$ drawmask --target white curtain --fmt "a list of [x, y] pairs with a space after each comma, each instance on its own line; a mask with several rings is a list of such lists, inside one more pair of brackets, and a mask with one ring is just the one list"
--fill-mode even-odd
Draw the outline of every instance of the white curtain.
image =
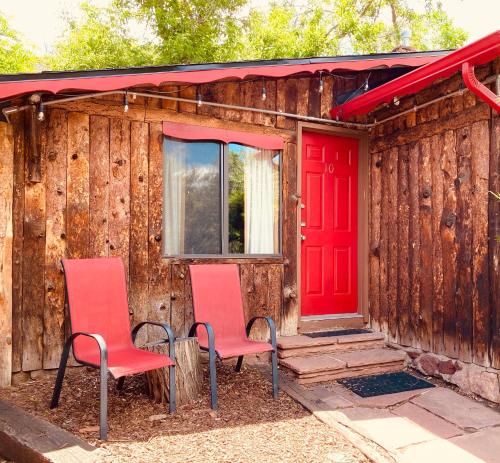
[[274, 254], [274, 207], [275, 189], [273, 173], [273, 158], [275, 153], [270, 150], [259, 150], [249, 147], [243, 155], [244, 163], [244, 193], [245, 201], [244, 210], [245, 218], [244, 222], [245, 226], [244, 252], [252, 254]]
[[178, 255], [184, 253], [184, 235], [185, 213], [185, 188], [186, 162], [186, 153], [185, 144], [167, 140], [164, 148], [165, 158], [164, 166], [165, 172], [164, 178], [165, 186], [164, 190], [165, 194], [164, 200], [165, 214], [165, 253], [168, 255]]

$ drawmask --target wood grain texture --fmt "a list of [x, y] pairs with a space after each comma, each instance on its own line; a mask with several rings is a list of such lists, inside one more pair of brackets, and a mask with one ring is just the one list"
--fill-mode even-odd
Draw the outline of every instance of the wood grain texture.
[[23, 114], [18, 114], [13, 116], [12, 120], [14, 143], [14, 161], [13, 212], [13, 247], [12, 282], [12, 371], [17, 372], [21, 370], [22, 366], [23, 319], [22, 315], [23, 311], [23, 252], [24, 230], [23, 232], [24, 218], [25, 148], [25, 120]]
[[443, 188], [443, 209], [440, 227], [443, 279], [443, 334], [444, 354], [454, 358], [458, 358], [457, 329], [457, 308], [455, 304], [455, 296], [457, 288], [457, 247], [456, 234], [457, 200], [455, 181], [457, 176], [456, 136], [454, 131], [449, 130], [444, 133], [442, 158]]
[[66, 256], [66, 218], [67, 156], [68, 130], [67, 114], [63, 111], [55, 109], [48, 112], [47, 162], [46, 167], [47, 177], [51, 181], [47, 184], [46, 197], [46, 232], [45, 255], [45, 293], [43, 355], [43, 367], [46, 369], [58, 367], [64, 341], [64, 324], [65, 320], [64, 301], [65, 296], [64, 281], [61, 260]]
[[[490, 358], [491, 366], [500, 369], [500, 237], [500, 202], [490, 195], [489, 202], [489, 240], [488, 245], [490, 288], [490, 297], [491, 317], [492, 325], [491, 329]], [[492, 126], [490, 152], [490, 180], [489, 187], [490, 191], [500, 193], [500, 118], [497, 116], [492, 119]]]
[[421, 271], [420, 286], [420, 317], [421, 323], [419, 331], [422, 349], [426, 351], [431, 350], [432, 344], [432, 325], [433, 293], [433, 272], [432, 249], [433, 245], [432, 226], [432, 175], [430, 138], [425, 138], [420, 142], [421, 148], [419, 163], [419, 190], [420, 195], [419, 208], [420, 234], [421, 239], [420, 254]]
[[457, 215], [456, 238], [458, 244], [457, 255], [457, 290], [455, 300], [457, 307], [457, 340], [460, 358], [466, 361], [472, 361], [472, 331], [473, 327], [472, 318], [472, 218], [469, 201], [472, 195], [471, 172], [471, 127], [465, 127], [458, 130], [456, 139], [457, 145]]
[[370, 196], [371, 200], [370, 209], [370, 253], [369, 264], [370, 268], [369, 277], [369, 303], [372, 328], [377, 331], [380, 330], [380, 259], [381, 203], [382, 188], [381, 179], [381, 170], [382, 162], [380, 154], [373, 154], [371, 157], [370, 180]]
[[419, 333], [420, 329], [420, 278], [421, 270], [420, 251], [421, 241], [419, 221], [419, 166], [420, 148], [418, 144], [414, 143], [409, 146], [409, 214], [410, 218], [409, 229], [409, 239], [410, 293], [410, 316], [412, 323], [409, 332], [410, 338], [414, 347], [421, 347], [421, 341]]
[[388, 302], [387, 311], [388, 333], [390, 340], [397, 341], [398, 337], [398, 318], [397, 314], [398, 274], [400, 270], [398, 263], [398, 253], [399, 249], [398, 234], [398, 228], [400, 224], [398, 220], [398, 150], [396, 146], [387, 153], [386, 161], [388, 165], [387, 192], [387, 208], [388, 222], [387, 237], [388, 241], [387, 245], [388, 251], [387, 282], [387, 298]]
[[169, 301], [170, 285], [170, 268], [163, 256], [162, 236], [163, 208], [163, 134], [161, 124], [149, 124], [149, 138], [148, 211], [149, 222], [148, 237], [148, 272], [149, 276], [148, 291], [148, 316], [151, 320], [169, 323], [171, 314]]
[[382, 161], [381, 174], [381, 186], [382, 190], [381, 203], [380, 245], [380, 319], [379, 325], [382, 331], [388, 333], [388, 317], [389, 309], [388, 286], [389, 247], [389, 189], [388, 185], [389, 179], [389, 170], [390, 166], [388, 158], [390, 152], [386, 151], [381, 154]]
[[471, 179], [473, 187], [470, 201], [473, 228], [472, 239], [472, 299], [473, 333], [473, 355], [474, 363], [485, 366], [489, 366], [490, 323], [489, 288], [488, 247], [488, 204], [486, 200], [488, 196], [490, 140], [489, 131], [489, 125], [487, 121], [473, 123], [471, 130]]
[[[23, 274], [23, 347], [22, 370], [27, 371], [41, 369], [43, 365], [43, 328], [45, 297], [44, 272], [45, 262], [45, 227], [46, 211], [44, 166], [45, 146], [45, 123], [37, 131], [40, 137], [40, 141], [31, 139], [26, 146], [29, 150], [31, 143], [39, 143], [40, 149], [41, 182], [33, 182], [29, 181], [25, 183], [25, 206], [24, 219]], [[28, 177], [27, 170], [24, 177]]]
[[109, 255], [121, 258], [124, 263], [128, 283], [129, 267], [130, 224], [131, 180], [131, 122], [126, 120], [114, 118], [110, 119], [109, 188], [109, 208], [108, 225], [109, 247]]
[[[149, 129], [148, 124], [140, 122], [131, 122], [130, 182], [130, 241], [129, 270], [130, 274], [129, 301], [133, 324], [147, 320], [149, 314], [148, 307], [148, 235], [148, 222], [143, 218], [148, 217], [148, 188], [149, 178], [148, 161]], [[138, 344], [143, 344], [147, 339], [146, 330], [141, 330], [137, 340]]]
[[411, 345], [410, 336], [409, 334], [411, 321], [410, 316], [410, 293], [409, 262], [409, 174], [409, 154], [407, 145], [399, 146], [398, 153], [398, 196], [397, 200], [398, 206], [398, 234], [397, 238], [398, 248], [398, 254], [397, 265], [398, 269], [397, 278], [397, 297], [396, 310], [398, 326], [398, 339], [399, 343], [406, 346]]
[[89, 257], [107, 257], [109, 245], [108, 233], [109, 197], [109, 175], [110, 171], [109, 154], [110, 141], [109, 118], [102, 116], [91, 116], [89, 122], [90, 126], [89, 139], [89, 246], [88, 253]]
[[13, 227], [13, 194], [14, 172], [14, 142], [12, 126], [0, 121], [0, 388], [10, 386], [12, 369], [12, 271]]
[[444, 348], [443, 332], [444, 316], [443, 287], [443, 274], [442, 243], [440, 238], [440, 230], [443, 213], [443, 199], [444, 195], [443, 188], [443, 182], [442, 164], [444, 140], [442, 135], [434, 135], [431, 139], [431, 160], [432, 182], [432, 219], [433, 253], [432, 257], [433, 273], [433, 296], [432, 337], [433, 341], [432, 350], [435, 352], [443, 352]]
[[84, 258], [89, 257], [89, 241], [90, 237], [89, 212], [90, 193], [89, 188], [89, 118], [88, 114], [69, 112], [68, 117], [68, 141], [67, 164], [67, 244], [68, 258]]

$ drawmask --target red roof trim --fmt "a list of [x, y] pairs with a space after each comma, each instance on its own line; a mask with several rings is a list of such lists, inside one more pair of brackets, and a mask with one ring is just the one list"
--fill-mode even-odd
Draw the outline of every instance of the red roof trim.
[[264, 135], [245, 132], [222, 129], [172, 122], [163, 122], [163, 133], [168, 136], [185, 140], [214, 140], [221, 141], [225, 143], [237, 143], [258, 148], [272, 150], [282, 150], [284, 145], [283, 139], [277, 135]]
[[330, 113], [333, 118], [339, 118], [345, 120], [352, 116], [365, 114], [375, 109], [378, 105], [392, 101], [394, 97], [399, 97], [415, 93], [431, 84], [438, 79], [448, 77], [460, 70], [463, 63], [467, 62], [473, 65], [479, 65], [491, 61], [500, 56], [500, 30], [485, 37], [404, 75], [378, 87], [343, 104], [331, 109]]
[[258, 76], [279, 78], [303, 72], [310, 72], [342, 70], [359, 71], [383, 67], [406, 66], [414, 67], [423, 65], [437, 59], [437, 56], [429, 55], [428, 56], [367, 59], [357, 61], [351, 60], [332, 62], [324, 62], [305, 64], [264, 66], [187, 71], [177, 71], [105, 76], [56, 79], [9, 81], [0, 82], [0, 101], [28, 93], [43, 92], [56, 94], [65, 91], [110, 91], [150, 85], [157, 86], [171, 82], [198, 84], [212, 82], [225, 79], [244, 79], [250, 76]]

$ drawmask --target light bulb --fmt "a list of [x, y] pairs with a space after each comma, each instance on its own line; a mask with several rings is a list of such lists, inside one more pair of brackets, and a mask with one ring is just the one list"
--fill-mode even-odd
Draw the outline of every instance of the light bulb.
[[43, 103], [40, 103], [38, 107], [38, 109], [37, 120], [41, 122], [45, 120], [44, 106]]
[[197, 106], [200, 107], [201, 107], [203, 102], [202, 101], [201, 93], [199, 89], [198, 88], [196, 98], [197, 102]]
[[124, 113], [127, 113], [129, 110], [128, 99], [128, 95], [129, 94], [125, 93], [124, 98], [124, 108], [123, 106]]
[[265, 101], [267, 98], [267, 93], [266, 88], [264, 85], [262, 88], [262, 93], [261, 97], [262, 101]]
[[368, 80], [366, 80], [364, 86], [364, 90], [367, 91], [369, 90], [369, 85]]
[[323, 93], [324, 87], [322, 76], [322, 74], [320, 71], [320, 76], [319, 87], [318, 89], [319, 93]]

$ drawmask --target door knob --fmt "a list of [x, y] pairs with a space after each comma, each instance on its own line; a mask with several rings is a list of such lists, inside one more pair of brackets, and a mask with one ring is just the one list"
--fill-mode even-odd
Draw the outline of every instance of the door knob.
[[306, 236], [302, 234], [299, 236], [301, 237], [301, 241], [302, 241], [306, 240]]

